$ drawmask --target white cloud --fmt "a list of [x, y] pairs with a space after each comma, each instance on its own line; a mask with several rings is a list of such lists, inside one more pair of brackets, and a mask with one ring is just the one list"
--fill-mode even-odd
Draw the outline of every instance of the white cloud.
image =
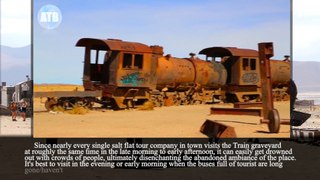
[[320, 12], [319, 9], [320, 5], [320, 1], [318, 0], [293, 0], [293, 13], [296, 19], [297, 18], [304, 18], [309, 17], [320, 16]]
[[320, 54], [318, 48], [320, 45], [320, 33], [319, 35], [320, 27], [320, 10], [319, 12], [320, 5], [320, 1], [316, 0], [294, 0], [293, 3], [293, 59], [299, 61], [320, 61]]
[[1, 45], [4, 45], [12, 47], [20, 47], [30, 45], [31, 41], [31, 0], [1, 0]]

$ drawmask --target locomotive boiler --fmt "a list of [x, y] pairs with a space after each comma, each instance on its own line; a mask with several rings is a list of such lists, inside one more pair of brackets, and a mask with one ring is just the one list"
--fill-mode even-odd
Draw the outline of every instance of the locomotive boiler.
[[[149, 46], [141, 43], [124, 41], [116, 39], [104, 39], [82, 38], [76, 44], [77, 47], [84, 47], [84, 58], [83, 83], [85, 92], [74, 92], [77, 98], [73, 97], [69, 92], [67, 94], [60, 92], [57, 100], [51, 97], [47, 100], [46, 104], [47, 110], [58, 104], [64, 105], [74, 101], [82, 101], [83, 104], [90, 106], [95, 102], [114, 108], [127, 108], [142, 104], [147, 101], [152, 101], [156, 106], [169, 105], [178, 105], [202, 103], [223, 102], [236, 102], [261, 101], [261, 91], [260, 68], [257, 50], [234, 48], [236, 47], [212, 47], [203, 49], [198, 53], [206, 56], [205, 60], [200, 59], [191, 52], [189, 57], [183, 58], [179, 58], [173, 57], [169, 54], [165, 55], [161, 46]], [[285, 61], [273, 60], [271, 63], [272, 81], [274, 98], [278, 100], [289, 99], [288, 89], [290, 77], [290, 63]]]

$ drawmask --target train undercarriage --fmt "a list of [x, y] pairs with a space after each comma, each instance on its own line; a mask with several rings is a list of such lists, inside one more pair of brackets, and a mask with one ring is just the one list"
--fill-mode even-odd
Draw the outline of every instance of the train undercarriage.
[[[100, 107], [104, 108], [116, 110], [134, 108], [142, 105], [148, 101], [152, 101], [155, 107], [168, 106], [191, 105], [201, 104], [218, 103], [252, 102], [261, 102], [260, 90], [256, 88], [256, 91], [240, 91], [240, 88], [233, 88], [234, 91], [226, 90], [221, 88], [212, 90], [213, 89], [197, 89], [193, 87], [184, 91], [170, 90], [165, 87], [162, 91], [156, 90], [152, 90], [145, 88], [141, 89], [133, 88], [122, 88], [110, 96], [101, 97], [101, 91], [82, 91], [60, 92], [36, 92], [35, 97], [47, 98], [44, 103], [46, 109], [49, 111], [54, 109], [54, 107], [59, 106], [65, 109], [69, 109], [75, 106], [82, 106], [91, 110], [96, 104], [100, 104]], [[282, 88], [277, 88], [273, 89], [273, 95], [274, 101], [285, 101], [290, 100], [290, 96], [287, 92], [287, 86]]]

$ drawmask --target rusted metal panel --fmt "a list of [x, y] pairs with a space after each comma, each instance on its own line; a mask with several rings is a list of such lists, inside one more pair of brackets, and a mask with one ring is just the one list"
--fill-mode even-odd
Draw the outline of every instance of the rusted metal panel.
[[195, 83], [196, 83], [204, 87], [219, 87], [226, 84], [227, 76], [227, 72], [225, 68], [221, 63], [215, 62], [209, 62], [202, 60], [198, 58], [189, 58], [188, 60], [192, 62], [195, 68]]
[[76, 46], [83, 47], [90, 47], [91, 49], [100, 50], [122, 51], [135, 52], [152, 53], [152, 49], [148, 46], [144, 44], [135, 42], [131, 42], [114, 39], [103, 39], [85, 38], [81, 38], [76, 44]]
[[53, 91], [51, 92], [34, 92], [34, 96], [35, 98], [40, 97], [58, 97], [56, 98], [63, 97], [101, 97], [102, 93], [101, 91]]
[[237, 102], [239, 103], [234, 103], [234, 108], [241, 108], [256, 107], [262, 107], [262, 102]]
[[[115, 72], [116, 72], [115, 79], [115, 85], [121, 87], [150, 87], [155, 86], [156, 82], [155, 72], [153, 71], [152, 73], [153, 67], [152, 63], [156, 63], [156, 62], [152, 60], [152, 58], [151, 54], [147, 53], [142, 53], [134, 54], [126, 53], [124, 54], [132, 56], [131, 62], [132, 66], [130, 67], [126, 67], [125, 64], [125, 56], [122, 52], [119, 59], [119, 63], [118, 68]], [[137, 59], [137, 56], [139, 56], [141, 61], [140, 67], [134, 66]]]
[[260, 76], [260, 65], [258, 57], [243, 57], [239, 59], [241, 60], [240, 67], [239, 66], [240, 72], [239, 71], [240, 78], [239, 85], [260, 85], [261, 81]]
[[227, 73], [225, 69], [222, 64], [215, 62], [207, 62], [203, 60], [196, 58], [190, 58], [186, 59], [176, 58], [165, 56], [167, 57], [160, 57], [158, 61], [157, 78], [158, 79], [157, 84], [159, 88], [167, 86], [170, 87], [176, 87], [180, 85], [186, 84], [190, 84], [195, 83], [193, 84], [201, 85], [201, 87], [219, 87], [226, 84]]
[[112, 97], [112, 95], [113, 95], [117, 88], [117, 86], [111, 85], [101, 85], [102, 95], [102, 97]]
[[236, 133], [234, 129], [234, 127], [228, 126], [224, 124], [216, 122], [217, 121], [206, 120], [202, 126], [201, 125], [200, 132], [206, 135], [211, 138], [233, 138], [237, 137]]
[[131, 70], [128, 70], [124, 71], [118, 71], [117, 78], [117, 86], [120, 87], [146, 87], [148, 86], [146, 74], [144, 71]]
[[210, 114], [215, 114], [232, 115], [247, 115], [258, 116], [262, 116], [262, 109], [254, 109], [238, 108], [216, 108], [212, 107], [210, 110]]
[[275, 60], [270, 60], [270, 66], [272, 86], [274, 87], [281, 86], [289, 86], [290, 79], [291, 75], [290, 70], [290, 62]]
[[231, 57], [233, 58], [229, 58], [225, 61], [223, 63], [226, 67], [228, 70], [229, 86], [230, 86], [234, 85], [239, 86], [241, 74], [241, 70], [240, 68], [241, 66], [240, 57]]
[[226, 68], [228, 72], [228, 83], [232, 85], [246, 86], [251, 85], [258, 85], [261, 83], [260, 78], [260, 68], [259, 61], [258, 57], [251, 57], [246, 56], [242, 57], [233, 57], [223, 58], [222, 63]]
[[163, 56], [165, 57], [161, 57], [158, 59], [157, 78], [157, 82], [158, 88], [162, 88], [167, 86], [176, 88], [175, 87], [181, 85], [179, 84], [193, 83], [195, 78], [195, 70], [193, 64], [189, 61], [185, 59], [176, 58], [168, 56]]
[[233, 56], [237, 56], [254, 57], [258, 57], [258, 51], [250, 49], [244, 49], [233, 47], [209, 47], [211, 48], [206, 48], [200, 51], [199, 54], [203, 54], [209, 57], [216, 57]]

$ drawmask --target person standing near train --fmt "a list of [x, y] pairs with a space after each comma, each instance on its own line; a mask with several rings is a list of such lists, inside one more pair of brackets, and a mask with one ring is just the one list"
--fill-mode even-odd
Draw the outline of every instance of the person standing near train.
[[16, 120], [17, 114], [17, 108], [18, 110], [17, 103], [15, 102], [11, 102], [10, 104], [10, 108], [12, 116], [12, 121], [18, 121]]
[[26, 119], [26, 113], [28, 104], [25, 100], [24, 98], [20, 104], [20, 108], [19, 109], [21, 117], [22, 116], [24, 122]]

